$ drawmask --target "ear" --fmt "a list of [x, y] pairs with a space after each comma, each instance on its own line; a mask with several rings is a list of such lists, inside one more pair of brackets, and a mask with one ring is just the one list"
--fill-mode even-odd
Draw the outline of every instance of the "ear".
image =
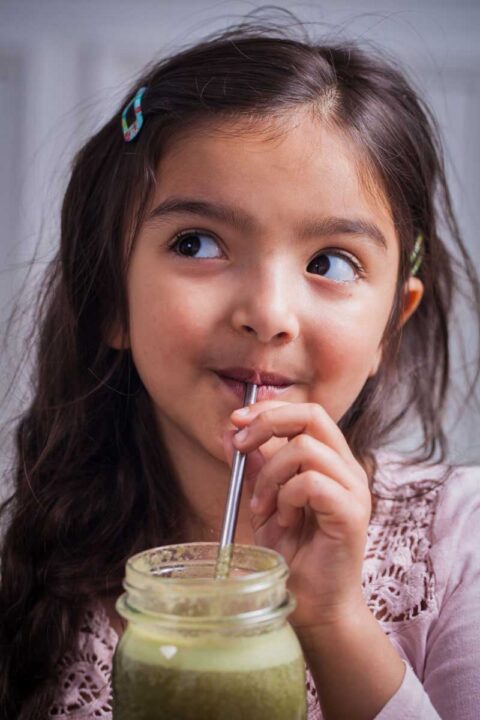
[[400, 317], [398, 328], [400, 329], [404, 325], [417, 309], [422, 299], [424, 292], [424, 286], [420, 279], [411, 275], [404, 286], [403, 308]]
[[[398, 329], [402, 328], [408, 320], [414, 313], [418, 307], [422, 299], [424, 292], [424, 284], [417, 278], [411, 275], [404, 285], [403, 294], [403, 305], [398, 325]], [[373, 362], [369, 377], [373, 377], [378, 371], [383, 354], [381, 345], [378, 349]]]

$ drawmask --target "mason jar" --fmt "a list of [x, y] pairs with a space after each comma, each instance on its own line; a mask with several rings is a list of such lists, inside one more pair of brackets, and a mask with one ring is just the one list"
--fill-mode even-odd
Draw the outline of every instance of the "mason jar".
[[234, 545], [229, 576], [219, 579], [214, 577], [218, 546], [214, 543], [192, 543], [153, 548], [128, 559], [124, 584], [125, 592], [116, 603], [117, 611], [129, 622], [113, 655], [113, 720], [276, 720], [306, 720], [305, 665], [299, 641], [286, 618], [294, 608], [294, 599], [285, 587], [289, 569], [281, 555], [263, 547]]

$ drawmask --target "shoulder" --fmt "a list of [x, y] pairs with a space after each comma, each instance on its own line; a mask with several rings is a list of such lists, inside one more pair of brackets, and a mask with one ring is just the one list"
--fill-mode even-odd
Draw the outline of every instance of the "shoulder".
[[467, 586], [480, 598], [480, 557], [478, 550], [480, 543], [480, 468], [476, 466], [460, 466], [454, 468], [441, 490], [438, 501], [432, 531], [432, 556], [437, 575], [438, 592], [446, 598], [459, 588], [462, 593]]
[[372, 483], [373, 512], [372, 519], [373, 524], [403, 525], [401, 524], [431, 526], [440, 495], [444, 492], [445, 485], [455, 472], [450, 466], [443, 464], [427, 465], [409, 464], [409, 458], [398, 453], [382, 451], [376, 454], [377, 467]]
[[409, 505], [416, 505], [415, 501], [427, 496], [436, 501], [435, 513], [442, 521], [449, 515], [461, 516], [465, 518], [480, 511], [480, 466], [457, 466], [444, 463], [409, 465], [407, 456], [397, 453], [381, 451], [376, 456], [378, 466], [372, 489], [381, 498], [387, 498], [393, 501], [409, 501]]
[[402, 524], [413, 525], [421, 532], [428, 544], [429, 552], [436, 578], [437, 593], [441, 596], [457, 586], [480, 576], [480, 559], [478, 552], [480, 541], [480, 466], [454, 466], [445, 464], [406, 466], [406, 457], [391, 453], [378, 453], [378, 471], [373, 490], [379, 494], [379, 516], [384, 519], [387, 511]]
[[396, 497], [415, 493], [420, 488], [427, 489], [431, 486], [432, 488], [445, 480], [462, 469], [445, 463], [413, 463], [408, 456], [397, 452], [382, 450], [375, 454], [377, 469], [374, 480], [374, 486], [380, 489], [395, 493]]

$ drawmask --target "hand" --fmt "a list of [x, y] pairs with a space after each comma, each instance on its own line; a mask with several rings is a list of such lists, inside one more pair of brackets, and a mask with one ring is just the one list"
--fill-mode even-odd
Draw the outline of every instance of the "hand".
[[[240, 434], [229, 434], [234, 447], [252, 455], [247, 458], [246, 472], [254, 491], [251, 503], [252, 519], [256, 543], [281, 552], [290, 568], [289, 587], [295, 596], [297, 608], [289, 619], [300, 635], [335, 622], [353, 612], [364, 612], [365, 606], [361, 589], [361, 573], [371, 507], [371, 499], [366, 472], [354, 457], [341, 431], [321, 406], [314, 403], [299, 404], [262, 401], [250, 407], [248, 416], [235, 411], [230, 418], [235, 426], [248, 429], [247, 438], [241, 439]], [[282, 438], [283, 442], [274, 443], [275, 451], [271, 452], [272, 438]]]

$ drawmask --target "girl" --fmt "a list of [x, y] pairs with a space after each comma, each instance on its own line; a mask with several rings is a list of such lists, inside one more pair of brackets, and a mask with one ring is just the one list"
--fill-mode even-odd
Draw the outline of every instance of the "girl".
[[[123, 627], [114, 609], [127, 557], [148, 547], [182, 541], [218, 540], [234, 447], [250, 453], [236, 541], [269, 546], [286, 556], [297, 607], [291, 618], [308, 662], [309, 718], [360, 720], [409, 718], [471, 720], [478, 717], [480, 644], [479, 475], [477, 469], [445, 466], [446, 441], [441, 422], [449, 378], [448, 320], [459, 267], [463, 267], [478, 307], [479, 285], [452, 215], [440, 152], [428, 113], [398, 69], [352, 44], [319, 45], [242, 25], [152, 66], [133, 86], [120, 109], [77, 155], [63, 205], [60, 250], [50, 268], [41, 305], [34, 399], [18, 425], [15, 489], [4, 509], [8, 521], [2, 554], [0, 694], [3, 718], [111, 718], [110, 674], [112, 653]], [[423, 437], [417, 450], [405, 459], [382, 450], [398, 426], [417, 417]], [[247, 413], [239, 410], [246, 381], [260, 384], [258, 401]], [[450, 251], [439, 233], [440, 221], [449, 230]]]

